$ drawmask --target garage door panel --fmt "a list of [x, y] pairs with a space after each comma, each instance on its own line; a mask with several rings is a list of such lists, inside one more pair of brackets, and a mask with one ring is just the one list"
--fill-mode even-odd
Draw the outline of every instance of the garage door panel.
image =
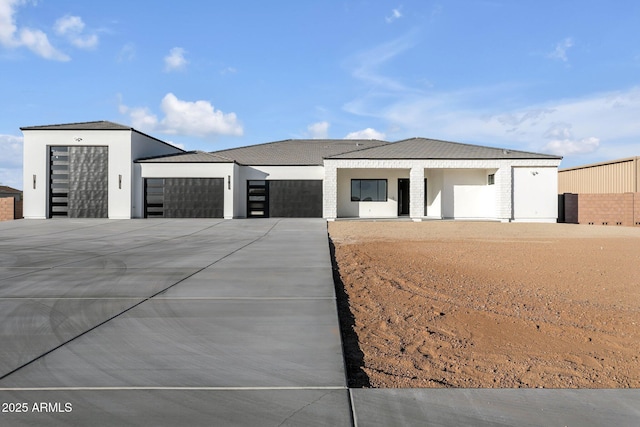
[[51, 146], [50, 151], [50, 194], [49, 199], [51, 216], [66, 216], [72, 218], [108, 218], [108, 146]]
[[322, 180], [273, 180], [269, 182], [269, 213], [271, 217], [314, 217], [318, 218], [322, 217], [322, 205], [323, 201], [322, 184]]
[[147, 179], [145, 189], [145, 213], [147, 217], [184, 218], [222, 218], [224, 214], [224, 178], [165, 178], [161, 179]]

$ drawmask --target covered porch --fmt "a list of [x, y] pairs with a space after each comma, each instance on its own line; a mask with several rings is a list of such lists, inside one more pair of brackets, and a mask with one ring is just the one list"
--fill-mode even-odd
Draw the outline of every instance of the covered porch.
[[[470, 164], [465, 167], [445, 167], [424, 162], [408, 161], [401, 165], [396, 159], [394, 167], [385, 164], [356, 167], [330, 167], [326, 169], [325, 186], [325, 218], [399, 218], [406, 217], [418, 221], [425, 219], [463, 219], [508, 220], [511, 216], [510, 211], [501, 213], [500, 204], [505, 201], [499, 196], [505, 192], [511, 193], [510, 171], [501, 174], [498, 165], [491, 167], [480, 167]], [[335, 191], [330, 184], [333, 180], [331, 174], [335, 177]], [[334, 209], [334, 215], [326, 215]]]

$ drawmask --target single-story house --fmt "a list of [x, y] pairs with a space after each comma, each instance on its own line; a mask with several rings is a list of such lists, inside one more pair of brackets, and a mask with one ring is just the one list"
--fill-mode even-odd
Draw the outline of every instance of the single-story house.
[[287, 140], [209, 152], [187, 152], [129, 127], [110, 122], [96, 122], [24, 127], [24, 218], [79, 217], [123, 218], [184, 217], [250, 218], [255, 217], [321, 217], [330, 220], [338, 218], [392, 218], [404, 216], [414, 219], [475, 219], [507, 221], [555, 222], [557, 218], [557, 196], [559, 156], [420, 138], [391, 142], [376, 140]]

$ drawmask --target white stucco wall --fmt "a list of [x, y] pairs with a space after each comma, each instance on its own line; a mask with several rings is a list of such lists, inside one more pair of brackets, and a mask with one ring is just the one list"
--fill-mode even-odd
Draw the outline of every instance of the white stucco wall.
[[141, 174], [142, 178], [224, 178], [224, 219], [230, 219], [235, 217], [234, 204], [236, 201], [236, 193], [235, 188], [240, 182], [238, 178], [237, 165], [233, 163], [139, 163], [141, 170]]
[[425, 211], [423, 215], [429, 218], [438, 219], [442, 218], [442, 203], [444, 179], [444, 170], [440, 169], [428, 169], [424, 171], [425, 178], [427, 179], [427, 193]]
[[[135, 161], [142, 158], [164, 155], [183, 152], [183, 150], [135, 131], [131, 133], [132, 142], [131, 145], [131, 159]], [[142, 218], [144, 215], [144, 187], [141, 175], [141, 169], [140, 165], [131, 161], [129, 171], [123, 178], [131, 182], [131, 218]]]
[[263, 179], [270, 180], [320, 180], [324, 178], [324, 170], [323, 166], [241, 166], [241, 170], [240, 175], [242, 180], [259, 180]]
[[487, 177], [489, 173], [495, 173], [495, 170], [488, 171], [484, 169], [449, 169], [443, 171], [442, 206], [442, 217], [447, 218], [470, 219], [492, 219], [496, 218], [496, 214], [495, 185], [487, 185]]
[[558, 187], [557, 168], [549, 167], [513, 167], [513, 220], [517, 222], [556, 222], [558, 212], [557, 197], [551, 197]]

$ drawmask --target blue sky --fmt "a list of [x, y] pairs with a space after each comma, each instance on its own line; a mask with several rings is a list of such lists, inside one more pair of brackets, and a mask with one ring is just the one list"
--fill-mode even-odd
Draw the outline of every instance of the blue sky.
[[423, 0], [227, 1], [160, 1], [0, 0], [0, 184], [22, 189], [22, 126], [106, 120], [122, 123], [189, 150], [212, 150], [292, 138], [376, 138], [394, 141], [417, 136], [563, 155], [562, 167], [640, 155], [640, 2], [633, 0], [606, 1], [582, 0]]

